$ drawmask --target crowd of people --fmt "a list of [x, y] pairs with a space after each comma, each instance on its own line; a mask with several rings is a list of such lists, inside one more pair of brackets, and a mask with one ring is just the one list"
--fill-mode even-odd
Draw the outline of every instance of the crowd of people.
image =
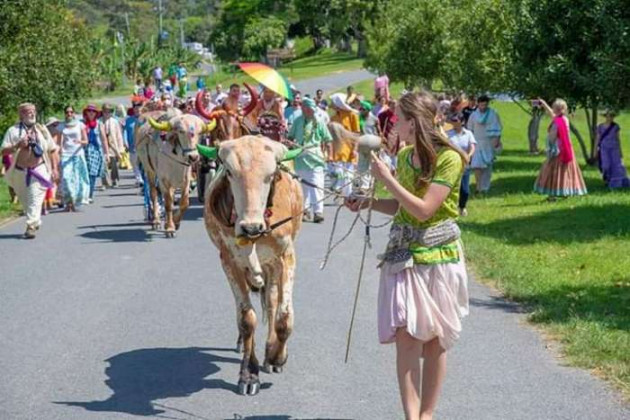
[[[457, 218], [467, 214], [470, 174], [475, 174], [477, 194], [486, 194], [491, 187], [494, 164], [502, 148], [502, 123], [488, 96], [472, 97], [438, 97], [426, 92], [405, 92], [398, 101], [390, 97], [388, 76], [381, 74], [374, 82], [374, 92], [364, 96], [349, 86], [345, 93], [335, 93], [326, 98], [321, 88], [312, 95], [293, 90], [290, 102], [261, 85], [260, 100], [246, 115], [241, 112], [250, 102], [237, 83], [224, 92], [221, 84], [200, 96], [204, 111], [226, 110], [248, 120], [250, 127], [289, 146], [303, 149], [294, 162], [294, 170], [303, 182], [305, 211], [303, 221], [318, 223], [324, 222], [324, 196], [326, 176], [349, 210], [356, 212], [372, 203], [373, 210], [393, 216], [390, 239], [382, 256], [377, 314], [379, 341], [396, 344], [396, 367], [405, 418], [413, 420], [431, 420], [446, 372], [446, 354], [457, 342], [462, 329], [461, 318], [468, 314], [467, 271]], [[131, 107], [86, 105], [79, 117], [72, 105], [65, 108], [63, 122], [52, 118], [45, 124], [38, 124], [36, 106], [28, 102], [18, 106], [20, 121], [6, 131], [1, 148], [8, 183], [26, 213], [25, 238], [34, 239], [47, 203], [56, 199], [69, 212], [93, 202], [96, 189], [118, 187], [121, 168], [133, 169], [135, 181], [147, 201], [146, 178], [136, 159], [134, 132], [141, 109], [151, 102], [156, 110], [178, 105], [184, 113], [199, 113], [192, 97], [177, 102], [163, 96], [168, 81], [163, 81], [161, 71], [154, 73], [155, 90], [163, 95], [147, 98], [146, 91], [134, 93]], [[567, 103], [559, 98], [550, 106], [540, 98], [535, 103], [552, 117], [547, 136], [547, 155], [533, 189], [555, 200], [560, 197], [585, 195], [587, 190], [571, 144]], [[614, 121], [615, 114], [607, 110], [604, 123], [597, 127], [600, 170], [608, 188], [630, 187], [630, 182], [621, 160], [619, 127]], [[373, 181], [381, 183], [392, 198], [364, 199]], [[364, 138], [375, 138], [381, 152], [366, 154], [359, 147]], [[179, 84], [185, 83], [185, 73], [173, 72]]]
[[[248, 116], [249, 126], [269, 137], [284, 143], [289, 147], [302, 146], [306, 151], [295, 160], [295, 170], [305, 182], [305, 221], [324, 222], [323, 203], [325, 179], [329, 177], [332, 189], [344, 197], [364, 194], [369, 186], [369, 175], [365, 176], [369, 155], [360, 157], [357, 136], [366, 135], [380, 137], [383, 146], [379, 156], [388, 164], [392, 173], [396, 172], [399, 151], [406, 145], [396, 126], [400, 117], [396, 100], [390, 97], [389, 79], [383, 73], [374, 80], [374, 91], [366, 95], [356, 92], [350, 85], [344, 93], [335, 93], [326, 98], [320, 88], [313, 95], [304, 94], [293, 87], [292, 97], [289, 101], [260, 84], [260, 100]], [[130, 109], [105, 103], [101, 108], [89, 104], [78, 116], [72, 106], [65, 107], [63, 121], [52, 118], [43, 125], [29, 123], [34, 108], [30, 103], [20, 107], [20, 122], [6, 133], [3, 148], [3, 171], [8, 171], [20, 150], [18, 138], [33, 138], [30, 143], [52, 139], [52, 150], [58, 150], [56, 166], [51, 159], [46, 159], [50, 174], [58, 173], [58, 182], [46, 187], [40, 213], [45, 214], [56, 204], [70, 212], [93, 201], [95, 190], [118, 187], [121, 169], [132, 169], [137, 186], [142, 188], [146, 181], [137, 161], [134, 144], [134, 129], [141, 109], [150, 103], [153, 109], [179, 108], [182, 112], [198, 115], [194, 96], [187, 96], [188, 80], [184, 65], [171, 65], [164, 81], [161, 67], [156, 67], [153, 72], [153, 84], [135, 88]], [[437, 99], [436, 125], [442, 134], [468, 157], [460, 185], [458, 211], [460, 216], [467, 216], [467, 203], [470, 196], [470, 178], [473, 173], [476, 181], [476, 196], [490, 191], [494, 164], [502, 149], [502, 124], [499, 114], [490, 105], [490, 98], [485, 95], [474, 97], [440, 95]], [[547, 112], [552, 118], [547, 137], [547, 158], [534, 185], [534, 191], [548, 196], [550, 200], [569, 196], [586, 194], [587, 190], [571, 145], [566, 103], [558, 99], [551, 107], [540, 98], [532, 105]], [[605, 111], [606, 121], [597, 127], [598, 161], [606, 185], [611, 188], [630, 187], [630, 181], [622, 162], [619, 134], [620, 130], [612, 111]], [[226, 93], [220, 83], [202, 96], [202, 106], [208, 113], [220, 108], [239, 114], [251, 99], [249, 91], [234, 82]], [[16, 200], [24, 193], [22, 186], [10, 187], [11, 196]], [[39, 226], [32, 208], [27, 226]], [[25, 236], [34, 237], [35, 228], [28, 228]], [[172, 95], [174, 85], [183, 96]], [[30, 182], [29, 189], [44, 185]], [[148, 191], [142, 191], [146, 198], [148, 207]], [[23, 197], [25, 212], [28, 205]], [[38, 195], [30, 193], [31, 200]]]

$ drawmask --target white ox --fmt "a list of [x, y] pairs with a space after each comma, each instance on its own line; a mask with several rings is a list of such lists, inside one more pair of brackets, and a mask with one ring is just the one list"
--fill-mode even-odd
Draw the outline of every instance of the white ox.
[[[166, 121], [158, 122], [150, 115], [146, 116], [150, 126], [155, 131], [147, 132], [145, 136], [149, 140], [144, 140], [139, 145], [138, 153], [139, 159], [147, 172], [148, 182], [154, 183], [156, 178], [164, 200], [165, 214], [165, 231], [167, 237], [174, 237], [175, 232], [179, 227], [184, 214], [189, 205], [189, 191], [191, 176], [191, 165], [200, 158], [196, 148], [199, 143], [200, 136], [207, 134], [215, 127], [216, 122], [212, 121], [207, 124], [197, 116], [185, 114], [174, 116]], [[154, 228], [159, 227], [159, 215], [155, 185], [150, 183], [153, 208], [153, 222]], [[175, 191], [178, 187], [181, 191], [181, 196], [177, 213], [173, 212]], [[157, 140], [158, 132], [165, 133], [164, 141]]]
[[287, 341], [293, 329], [293, 314], [292, 295], [296, 262], [294, 242], [301, 225], [303, 200], [300, 184], [285, 172], [279, 170], [278, 163], [290, 154], [282, 144], [260, 136], [245, 136], [239, 139], [222, 142], [218, 149], [213, 148], [221, 162], [222, 168], [205, 193], [204, 219], [209, 236], [219, 251], [223, 268], [234, 295], [236, 306], [239, 341], [243, 343], [243, 356], [239, 377], [239, 393], [253, 395], [259, 391], [259, 363], [255, 353], [254, 336], [257, 323], [257, 317], [250, 299], [250, 291], [260, 291], [269, 326], [265, 350], [264, 369], [268, 371], [280, 372], [287, 359]]

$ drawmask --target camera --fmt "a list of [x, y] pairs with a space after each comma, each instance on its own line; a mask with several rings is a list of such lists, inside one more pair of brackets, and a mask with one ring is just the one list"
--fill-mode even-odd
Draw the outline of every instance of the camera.
[[40, 158], [43, 154], [43, 150], [36, 140], [32, 139], [28, 139], [28, 145], [31, 150], [35, 156], [35, 157]]

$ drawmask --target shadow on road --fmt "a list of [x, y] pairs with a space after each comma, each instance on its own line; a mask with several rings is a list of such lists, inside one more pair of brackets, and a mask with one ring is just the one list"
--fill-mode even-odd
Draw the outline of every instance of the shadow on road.
[[0, 240], [7, 239], [19, 239], [23, 238], [23, 235], [21, 234], [0, 234]]
[[499, 297], [491, 297], [482, 299], [476, 298], [470, 298], [469, 301], [470, 306], [495, 310], [500, 310], [509, 313], [526, 313], [526, 310], [522, 306], [517, 303], [508, 301], [503, 298]]
[[109, 242], [148, 242], [151, 240], [151, 236], [147, 230], [143, 229], [128, 229], [124, 230], [120, 229], [114, 229], [110, 230], [98, 230], [82, 233], [80, 236], [87, 239]]
[[[152, 401], [176, 397], [185, 397], [206, 389], [219, 389], [237, 393], [238, 389], [236, 383], [229, 383], [223, 380], [206, 378], [220, 371], [220, 364], [225, 363], [240, 364], [240, 358], [217, 356], [209, 352], [226, 351], [234, 352], [234, 349], [221, 349], [193, 347], [189, 348], [156, 348], [135, 350], [119, 354], [106, 360], [110, 365], [104, 370], [108, 378], [105, 383], [114, 393], [104, 401], [77, 402], [61, 401], [53, 403], [74, 407], [81, 407], [88, 411], [105, 412], [116, 412], [147, 416], [157, 415], [173, 409], [164, 405], [154, 403]], [[263, 388], [269, 388], [272, 384], [263, 384]]]
[[105, 205], [101, 206], [102, 208], [109, 209], [113, 208], [132, 207], [139, 207], [143, 206], [143, 203], [136, 203], [132, 204], [128, 204], [110, 205]]
[[330, 418], [308, 418], [310, 419], [302, 418], [296, 418], [292, 416], [288, 415], [274, 415], [252, 416], [246, 416], [244, 417], [234, 413], [234, 417], [228, 418], [224, 420], [351, 420], [353, 419]]
[[199, 205], [191, 205], [184, 214], [183, 219], [186, 220], [199, 220], [203, 219], [203, 210], [204, 212], [203, 206]]

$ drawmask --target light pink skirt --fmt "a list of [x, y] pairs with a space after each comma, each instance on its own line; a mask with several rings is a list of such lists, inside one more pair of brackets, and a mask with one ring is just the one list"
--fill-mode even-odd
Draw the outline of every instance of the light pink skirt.
[[411, 268], [406, 268], [394, 274], [391, 266], [386, 264], [382, 267], [378, 300], [378, 328], [379, 340], [382, 344], [395, 342], [396, 329], [404, 327], [410, 335], [423, 342], [427, 342], [438, 336], [441, 347], [448, 350], [452, 347], [459, 337], [461, 330], [461, 319], [469, 313], [467, 282], [468, 278], [463, 253], [460, 246], [460, 261], [456, 263], [449, 263], [430, 265], [415, 265]]

